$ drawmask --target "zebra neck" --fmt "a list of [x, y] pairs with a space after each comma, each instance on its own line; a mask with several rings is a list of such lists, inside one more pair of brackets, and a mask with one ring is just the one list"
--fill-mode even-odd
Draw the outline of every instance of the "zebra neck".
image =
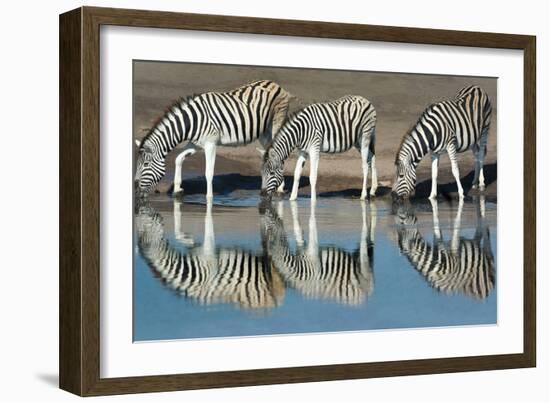
[[420, 162], [428, 152], [429, 150], [422, 145], [418, 143], [413, 135], [414, 131], [408, 136], [408, 139], [404, 143], [401, 150], [400, 155], [408, 161], [415, 169]]
[[275, 155], [280, 163], [284, 163], [289, 156], [295, 148], [299, 145], [300, 137], [300, 132], [288, 127], [281, 130], [274, 140], [272, 146], [275, 151]]
[[185, 141], [191, 140], [198, 126], [196, 117], [190, 110], [188, 105], [177, 104], [170, 108], [153, 128], [144, 141], [144, 144], [148, 145], [154, 150], [163, 158], [179, 144]]

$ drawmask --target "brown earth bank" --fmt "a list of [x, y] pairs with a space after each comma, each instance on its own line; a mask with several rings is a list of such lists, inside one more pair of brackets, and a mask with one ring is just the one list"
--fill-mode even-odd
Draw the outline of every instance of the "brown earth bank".
[[[430, 103], [454, 97], [459, 89], [468, 84], [481, 85], [489, 94], [493, 107], [491, 126], [485, 163], [486, 195], [492, 199], [497, 199], [497, 131], [496, 78], [324, 70], [176, 63], [134, 62], [134, 138], [141, 138], [166, 107], [179, 97], [209, 91], [225, 91], [256, 79], [273, 79], [297, 97], [289, 109], [295, 110], [310, 103], [334, 99], [346, 94], [358, 94], [370, 99], [377, 111], [376, 144], [376, 162], [379, 180], [379, 196], [388, 195], [394, 176], [394, 159], [402, 137]], [[218, 147], [215, 170], [214, 193], [225, 193], [237, 190], [259, 190], [261, 160], [257, 142], [244, 147]], [[354, 149], [342, 154], [321, 154], [317, 187], [318, 195], [359, 197], [362, 178], [360, 154]], [[183, 167], [183, 186], [185, 194], [205, 192], [204, 157], [200, 152], [185, 160]], [[439, 191], [443, 196], [454, 197], [456, 189], [448, 157], [442, 156], [438, 175]], [[429, 194], [431, 183], [430, 161], [427, 156], [418, 167], [416, 197], [424, 197]], [[473, 173], [473, 157], [471, 152], [459, 154], [459, 162], [462, 184], [466, 191], [470, 190]], [[160, 192], [171, 192], [177, 148], [167, 158], [167, 175], [156, 188]], [[285, 190], [290, 191], [296, 158], [293, 154], [285, 164]], [[309, 195], [309, 168], [307, 163], [301, 180], [299, 195]]]

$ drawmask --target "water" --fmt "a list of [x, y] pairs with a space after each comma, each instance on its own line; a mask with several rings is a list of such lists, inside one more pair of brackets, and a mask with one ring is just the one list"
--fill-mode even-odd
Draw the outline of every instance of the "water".
[[252, 193], [216, 197], [212, 205], [205, 205], [203, 196], [188, 196], [182, 203], [163, 196], [155, 196], [149, 203], [136, 208], [135, 221], [134, 297], [134, 341], [266, 335], [491, 324], [497, 322], [496, 259], [496, 204], [477, 199], [458, 204], [423, 202], [397, 208], [384, 200], [365, 202], [343, 198], [323, 198], [312, 207], [309, 199], [276, 201], [259, 206], [258, 196]]

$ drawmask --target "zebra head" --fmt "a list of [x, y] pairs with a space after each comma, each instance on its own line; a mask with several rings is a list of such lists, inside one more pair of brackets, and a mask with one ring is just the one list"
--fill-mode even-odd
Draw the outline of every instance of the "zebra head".
[[398, 227], [405, 227], [412, 226], [416, 225], [418, 220], [415, 211], [414, 207], [409, 200], [405, 200], [401, 201], [392, 203], [391, 213], [394, 215], [395, 223]]
[[271, 197], [275, 191], [284, 180], [283, 173], [283, 163], [278, 159], [273, 157], [274, 152], [271, 148], [270, 150], [266, 151], [264, 155], [261, 171], [262, 178], [261, 193], [260, 193], [262, 197]]
[[140, 253], [150, 253], [159, 247], [165, 241], [164, 234], [164, 226], [162, 216], [152, 207], [146, 203], [142, 204], [138, 203], [134, 211], [134, 220], [137, 236], [138, 246]]
[[416, 166], [409, 159], [398, 156], [395, 163], [396, 169], [396, 175], [392, 190], [392, 195], [394, 198], [403, 199], [409, 198], [410, 196], [414, 195], [416, 183]]
[[151, 192], [158, 182], [161, 180], [165, 173], [165, 158], [159, 153], [154, 150], [155, 149], [143, 141], [139, 147], [137, 160], [135, 177], [134, 179], [136, 192], [141, 195], [145, 195]]

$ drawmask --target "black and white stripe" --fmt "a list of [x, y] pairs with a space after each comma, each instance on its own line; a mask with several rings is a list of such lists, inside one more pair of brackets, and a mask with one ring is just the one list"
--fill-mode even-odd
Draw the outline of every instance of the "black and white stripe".
[[[399, 248], [401, 252], [408, 260], [413, 268], [417, 270], [434, 289], [448, 294], [459, 293], [477, 299], [486, 299], [494, 288], [495, 280], [495, 272], [494, 259], [490, 243], [490, 232], [479, 220], [473, 239], [466, 239], [458, 235], [459, 228], [455, 228], [451, 242], [445, 242], [438, 227], [438, 218], [434, 216], [434, 239], [432, 243], [427, 242], [423, 237], [417, 226], [403, 226], [399, 228], [397, 235]], [[437, 214], [436, 207], [433, 214]]]
[[[374, 245], [372, 241], [373, 233], [365, 222], [359, 248], [352, 252], [332, 246], [320, 248], [318, 244], [315, 217], [313, 209], [309, 224], [309, 240], [305, 248], [301, 239], [297, 239], [298, 247], [296, 251], [292, 250], [289, 245], [282, 220], [271, 206], [266, 211], [262, 218], [262, 238], [265, 250], [271, 263], [281, 275], [288, 287], [292, 287], [308, 298], [330, 300], [349, 305], [358, 305], [364, 302], [373, 291], [374, 283], [373, 265], [374, 261]], [[301, 232], [295, 211], [293, 212], [295, 234]]]
[[165, 159], [167, 154], [182, 142], [188, 142], [177, 158], [174, 183], [174, 193], [181, 192], [181, 166], [186, 157], [193, 154], [200, 148], [204, 149], [206, 161], [207, 198], [212, 198], [212, 178], [214, 169], [216, 145], [236, 146], [248, 144], [258, 139], [265, 148], [286, 119], [290, 94], [275, 82], [263, 80], [251, 83], [227, 92], [210, 92], [180, 100], [170, 107], [139, 144], [135, 181], [137, 190], [142, 194], [149, 193], [165, 174]]
[[393, 188], [394, 195], [401, 197], [408, 197], [413, 194], [416, 184], [416, 168], [425, 155], [432, 154], [432, 186], [430, 198], [434, 199], [437, 195], [437, 174], [440, 153], [447, 152], [451, 161], [452, 172], [457, 184], [459, 195], [462, 199], [463, 194], [456, 154], [472, 149], [476, 160], [473, 186], [483, 190], [485, 186], [483, 168], [492, 109], [488, 95], [479, 86], [469, 86], [460, 90], [454, 99], [433, 104], [425, 110], [416, 124], [404, 137], [397, 153], [395, 162], [396, 168], [396, 178]]
[[361, 151], [363, 170], [363, 185], [361, 198], [365, 199], [367, 195], [367, 190], [366, 186], [369, 166], [372, 166], [372, 182], [370, 194], [374, 196], [377, 186], [377, 180], [375, 164], [375, 136], [376, 112], [372, 104], [366, 99], [360, 96], [349, 95], [331, 102], [311, 104], [297, 113], [285, 123], [266, 151], [262, 168], [262, 195], [271, 195], [283, 180], [283, 171], [284, 163], [294, 149], [298, 149], [299, 155], [295, 170], [293, 187], [290, 200], [296, 199], [301, 172], [306, 159], [310, 158], [310, 170], [311, 198], [315, 199], [319, 153], [342, 153], [354, 147]]
[[284, 296], [284, 286], [281, 278], [277, 271], [271, 269], [264, 256], [238, 248], [225, 248], [219, 249], [208, 247], [204, 244], [183, 251], [171, 245], [165, 236], [162, 218], [155, 210], [148, 206], [141, 206], [136, 217], [138, 251], [154, 274], [168, 287], [185, 297], [204, 305], [225, 303], [248, 309], [271, 308], [280, 305]]

